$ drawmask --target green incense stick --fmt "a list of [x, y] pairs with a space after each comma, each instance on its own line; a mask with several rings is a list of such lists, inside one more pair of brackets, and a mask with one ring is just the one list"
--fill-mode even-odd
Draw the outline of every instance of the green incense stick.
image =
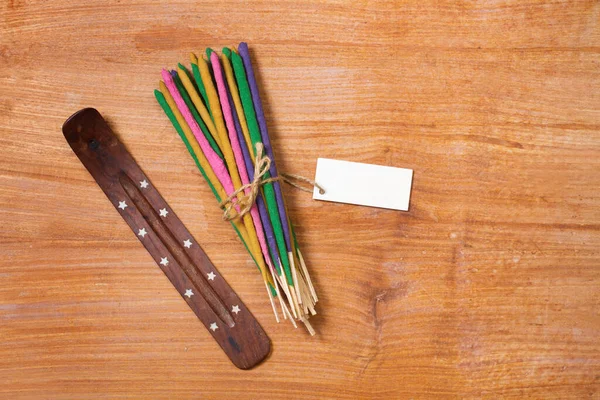
[[[253, 151], [255, 145], [262, 142], [260, 132], [256, 118], [250, 90], [247, 80], [242, 59], [238, 53], [223, 50], [227, 57], [231, 57], [238, 87], [253, 146]], [[274, 231], [280, 258], [284, 271], [288, 285], [293, 286], [293, 279], [287, 253], [283, 230], [278, 210], [273, 184], [268, 181], [263, 187], [268, 212]], [[264, 177], [268, 179], [271, 175], [267, 172]], [[278, 267], [278, 274], [280, 272]]]

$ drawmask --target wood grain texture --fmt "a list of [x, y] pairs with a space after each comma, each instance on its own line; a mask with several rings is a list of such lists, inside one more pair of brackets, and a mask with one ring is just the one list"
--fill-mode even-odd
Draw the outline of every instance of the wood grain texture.
[[[599, 398], [600, 390], [600, 7], [599, 1], [293, 1], [261, 2], [41, 1], [9, 0], [0, 6], [0, 393], [2, 399], [158, 398], [263, 399]], [[313, 201], [303, 193], [286, 190], [292, 219], [320, 297], [316, 338], [274, 321], [261, 279], [231, 227], [221, 221], [216, 202], [152, 94], [163, 68], [186, 60], [188, 51], [233, 44], [243, 40], [250, 43], [280, 170], [312, 176], [318, 156], [405, 167], [415, 169], [411, 209], [406, 213]], [[251, 371], [236, 370], [139, 243], [65, 142], [60, 127], [71, 113], [85, 106], [95, 106], [107, 119], [134, 157], [269, 335], [274, 349], [266, 363]]]

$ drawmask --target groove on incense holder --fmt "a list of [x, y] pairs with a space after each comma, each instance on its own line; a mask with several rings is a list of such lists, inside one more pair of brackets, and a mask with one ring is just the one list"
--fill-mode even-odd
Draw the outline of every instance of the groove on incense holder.
[[198, 294], [204, 297], [206, 301], [221, 320], [231, 327], [235, 326], [234, 320], [223, 303], [203, 276], [195, 268], [189, 257], [183, 249], [183, 245], [176, 240], [173, 235], [162, 221], [157, 213], [151, 206], [135, 185], [127, 175], [122, 174], [119, 180], [123, 188], [149, 225], [153, 234], [160, 240], [189, 278], [199, 290]]
[[185, 301], [235, 366], [241, 369], [253, 368], [270, 354], [270, 342], [263, 329], [220, 274], [196, 241], [116, 136], [96, 109], [87, 108], [76, 113], [63, 124], [63, 133], [70, 146], [113, 205]]

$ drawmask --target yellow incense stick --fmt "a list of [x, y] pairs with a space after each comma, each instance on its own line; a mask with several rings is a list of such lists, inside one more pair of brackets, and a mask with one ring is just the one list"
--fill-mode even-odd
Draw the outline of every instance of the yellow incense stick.
[[255, 155], [246, 120], [234, 75], [232, 67], [230, 62], [227, 56], [223, 55], [222, 54], [221, 58], [230, 92], [234, 103], [237, 114], [248, 149], [250, 154], [254, 157]]

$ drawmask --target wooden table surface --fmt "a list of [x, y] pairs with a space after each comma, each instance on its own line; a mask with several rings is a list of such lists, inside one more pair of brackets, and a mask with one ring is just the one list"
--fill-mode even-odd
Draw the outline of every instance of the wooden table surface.
[[[0, 393], [2, 399], [166, 398], [181, 399], [335, 399], [600, 398], [600, 1], [326, 1], [218, 2], [42, 1], [8, 0], [0, 6]], [[313, 177], [318, 156], [415, 169], [409, 213], [313, 201], [308, 194], [286, 189], [291, 215], [321, 299], [314, 323], [317, 337], [274, 320], [259, 274], [229, 225], [222, 222], [214, 198], [153, 96], [162, 68], [186, 61], [190, 52], [245, 41], [251, 46], [280, 170]], [[143, 248], [65, 142], [60, 125], [73, 112], [90, 105], [101, 111], [141, 166], [269, 334], [274, 350], [267, 361], [249, 372], [234, 368]]]

